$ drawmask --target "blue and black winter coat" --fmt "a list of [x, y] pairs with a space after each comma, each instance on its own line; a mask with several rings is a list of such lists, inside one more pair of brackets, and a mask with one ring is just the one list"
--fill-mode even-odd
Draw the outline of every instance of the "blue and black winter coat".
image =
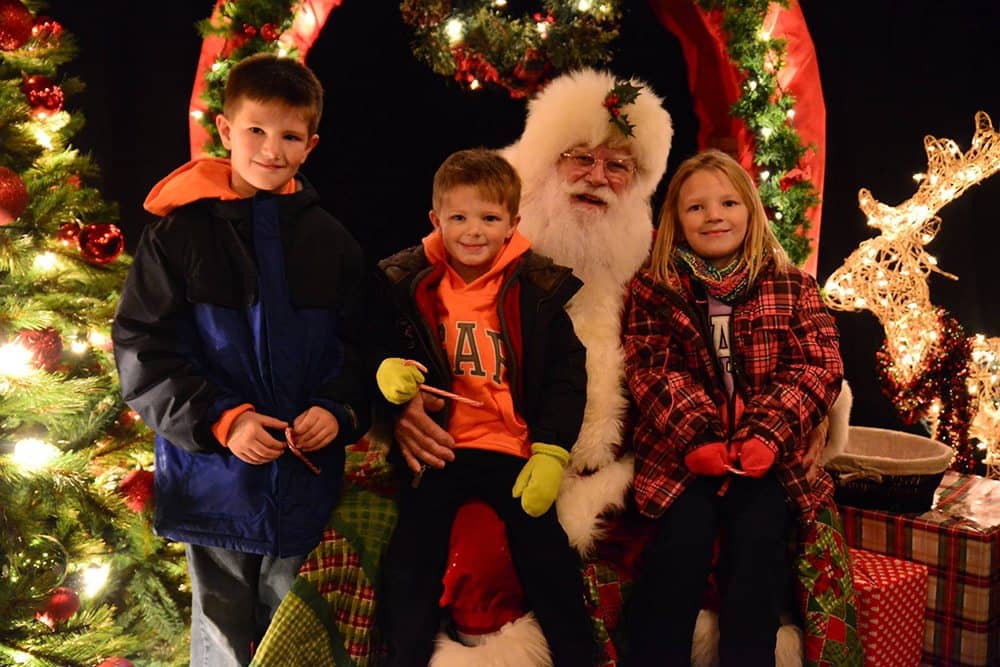
[[[357, 242], [340, 223], [320, 207], [317, 192], [299, 176], [303, 186], [297, 193], [278, 196], [262, 193], [249, 200], [198, 199], [177, 208], [144, 230], [112, 325], [115, 353], [124, 399], [156, 433], [155, 492], [155, 530], [171, 540], [281, 557], [306, 553], [314, 547], [338, 497], [347, 445], [356, 441], [369, 427], [370, 370], [361, 349], [363, 258]], [[264, 466], [245, 464], [215, 439], [210, 429], [224, 411], [244, 403], [251, 403], [258, 412], [291, 422], [309, 406], [323, 406], [336, 416], [341, 429], [333, 442], [308, 456], [323, 471], [317, 476], [289, 451]]]

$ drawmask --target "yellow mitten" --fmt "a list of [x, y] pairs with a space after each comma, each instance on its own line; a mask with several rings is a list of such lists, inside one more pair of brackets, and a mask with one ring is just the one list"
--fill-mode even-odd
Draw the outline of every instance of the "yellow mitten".
[[515, 482], [512, 493], [513, 497], [520, 497], [522, 507], [527, 514], [533, 517], [539, 517], [547, 512], [555, 500], [558, 493], [563, 474], [563, 470], [569, 459], [569, 451], [556, 445], [540, 443], [533, 443], [531, 447], [532, 455], [522, 469]]
[[391, 357], [383, 360], [376, 371], [376, 379], [378, 387], [387, 400], [395, 404], [402, 404], [407, 402], [419, 393], [419, 385], [424, 382], [424, 376], [416, 366], [406, 364], [406, 359]]

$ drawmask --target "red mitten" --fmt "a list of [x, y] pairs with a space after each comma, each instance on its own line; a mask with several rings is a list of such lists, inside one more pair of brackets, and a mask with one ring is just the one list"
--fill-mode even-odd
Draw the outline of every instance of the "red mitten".
[[727, 474], [726, 467], [730, 461], [726, 444], [721, 442], [715, 442], [695, 448], [684, 457], [684, 463], [692, 474], [707, 476], [723, 476]]
[[734, 445], [734, 451], [739, 451], [739, 459], [743, 470], [748, 475], [755, 478], [762, 478], [772, 466], [776, 458], [773, 450], [755, 436], [748, 439]]

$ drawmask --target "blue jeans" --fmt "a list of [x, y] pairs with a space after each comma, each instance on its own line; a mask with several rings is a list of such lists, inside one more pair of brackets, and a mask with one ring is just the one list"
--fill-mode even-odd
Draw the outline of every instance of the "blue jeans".
[[259, 644], [278, 606], [291, 587], [306, 556], [302, 555], [283, 558], [242, 553], [221, 548], [187, 544], [185, 549], [192, 590], [191, 667], [235, 667], [249, 665], [254, 647]]

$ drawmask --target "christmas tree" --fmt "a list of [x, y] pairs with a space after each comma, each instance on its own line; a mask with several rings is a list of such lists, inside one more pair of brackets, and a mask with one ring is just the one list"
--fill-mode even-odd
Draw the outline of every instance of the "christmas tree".
[[0, 665], [116, 666], [184, 664], [187, 654], [188, 595], [182, 548], [155, 537], [151, 529], [152, 469], [151, 435], [122, 402], [110, 345], [109, 327], [129, 262], [114, 205], [104, 201], [96, 186], [100, 173], [90, 157], [72, 147], [70, 140], [83, 124], [82, 115], [65, 104], [83, 84], [58, 72], [75, 54], [73, 39], [55, 20], [34, 14], [37, 3], [0, 0]]

